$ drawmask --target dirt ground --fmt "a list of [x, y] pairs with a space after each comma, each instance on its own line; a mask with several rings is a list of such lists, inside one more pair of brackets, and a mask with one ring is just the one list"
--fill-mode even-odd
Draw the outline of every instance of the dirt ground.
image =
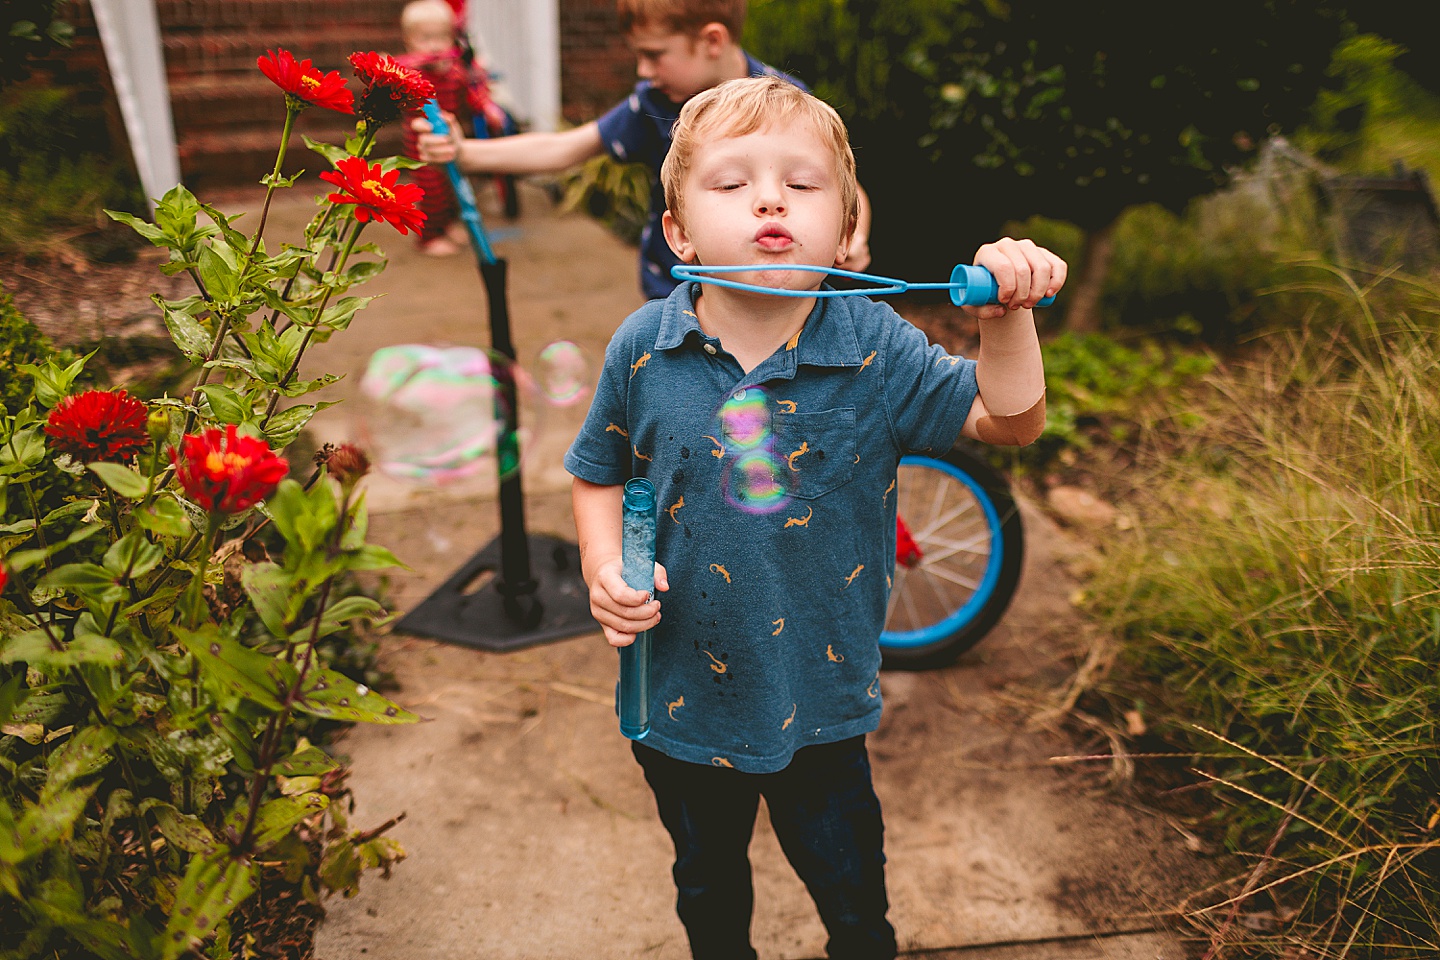
[[[503, 655], [393, 633], [383, 641], [383, 663], [401, 682], [396, 698], [428, 721], [412, 727], [356, 728], [340, 745], [353, 758], [358, 827], [407, 814], [393, 834], [411, 854], [388, 881], [368, 879], [358, 898], [332, 903], [316, 951], [325, 960], [492, 958], [679, 958], [689, 954], [673, 908], [669, 843], [613, 715], [616, 657], [596, 632]], [[1167, 927], [1167, 912], [1212, 869], [1163, 817], [1133, 805], [1105, 784], [1106, 765], [1053, 759], [1107, 750], [1064, 734], [1053, 713], [1068, 680], [1098, 638], [1070, 604], [1085, 544], [1024, 501], [1027, 557], [1019, 595], [1005, 619], [982, 644], [949, 669], [882, 675], [885, 720], [869, 741], [886, 822], [892, 913], [904, 951], [942, 958], [1183, 958], [1186, 946]], [[597, 365], [613, 327], [638, 304], [633, 253], [585, 217], [557, 214], [539, 189], [525, 189], [520, 223], [495, 225], [497, 251], [511, 263], [511, 314], [520, 364], [535, 367], [546, 344], [570, 339]], [[430, 258], [383, 228], [389, 268], [362, 292], [378, 296], [350, 329], [308, 357], [309, 368], [345, 375], [324, 398], [354, 400], [358, 380], [373, 350], [396, 343], [488, 344], [485, 298], [472, 257]], [[390, 547], [409, 567], [388, 579], [388, 599], [397, 610], [410, 610], [499, 530], [493, 478], [484, 475], [440, 488], [378, 478], [370, 481], [371, 539]], [[129, 268], [96, 267], [69, 282], [8, 271], [6, 281], [22, 310], [62, 341], [155, 328], [147, 294], [167, 283], [148, 256]], [[752, 850], [758, 896], [753, 937], [765, 960], [822, 956], [824, 929], [762, 818]], [[521, 416], [537, 434], [523, 469], [528, 529], [573, 539], [567, 477], [558, 461], [584, 414], [584, 404], [557, 406], [532, 395]], [[358, 436], [367, 411], [354, 401], [324, 412], [313, 424], [316, 443]], [[312, 209], [306, 196], [276, 205], [268, 235], [295, 236]], [[259, 195], [230, 198], [226, 210], [255, 209]]]

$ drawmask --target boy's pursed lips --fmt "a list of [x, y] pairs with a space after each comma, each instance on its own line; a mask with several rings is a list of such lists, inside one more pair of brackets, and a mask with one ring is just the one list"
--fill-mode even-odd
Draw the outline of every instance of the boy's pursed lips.
[[766, 248], [781, 248], [793, 244], [793, 237], [785, 228], [778, 223], [771, 221], [762, 225], [754, 236], [754, 242]]

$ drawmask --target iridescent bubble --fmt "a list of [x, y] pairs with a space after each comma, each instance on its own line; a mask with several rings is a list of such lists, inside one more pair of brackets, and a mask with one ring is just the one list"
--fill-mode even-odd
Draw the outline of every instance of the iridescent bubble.
[[489, 471], [503, 478], [519, 469], [525, 434], [512, 428], [502, 383], [513, 377], [518, 398], [534, 392], [534, 386], [522, 370], [503, 356], [474, 347], [440, 347], [414, 344], [386, 347], [375, 352], [361, 381], [361, 440], [370, 451], [379, 470], [392, 477], [435, 483], [449, 482]]
[[590, 365], [580, 348], [573, 341], [559, 340], [547, 345], [539, 354], [536, 375], [540, 389], [551, 403], [558, 406], [569, 406], [575, 404], [590, 393], [592, 386]]
[[790, 498], [788, 471], [784, 461], [776, 457], [770, 449], [743, 452], [726, 465], [722, 480], [722, 490], [728, 503], [746, 512], [757, 514], [771, 513], [784, 507]]
[[771, 436], [771, 409], [768, 395], [761, 387], [747, 387], [734, 392], [721, 407], [718, 416], [722, 440], [727, 448], [738, 451], [758, 449], [767, 444]]

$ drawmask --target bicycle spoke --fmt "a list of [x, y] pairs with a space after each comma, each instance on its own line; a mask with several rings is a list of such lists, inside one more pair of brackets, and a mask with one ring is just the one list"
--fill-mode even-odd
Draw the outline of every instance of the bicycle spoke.
[[959, 574], [949, 572], [943, 567], [933, 567], [926, 565], [920, 569], [928, 577], [938, 577], [962, 587], [972, 593], [978, 589], [980, 581], [968, 579]]

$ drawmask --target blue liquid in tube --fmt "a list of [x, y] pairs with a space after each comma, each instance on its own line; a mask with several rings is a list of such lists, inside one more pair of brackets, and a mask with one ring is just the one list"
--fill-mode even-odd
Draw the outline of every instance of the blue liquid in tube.
[[[656, 528], [656, 495], [653, 485], [645, 478], [635, 478], [626, 482], [623, 489], [622, 578], [630, 588], [653, 594]], [[620, 728], [623, 735], [633, 740], [642, 740], [649, 733], [651, 636], [648, 630], [638, 634], [633, 643], [619, 649], [620, 665], [618, 692], [618, 707]]]

